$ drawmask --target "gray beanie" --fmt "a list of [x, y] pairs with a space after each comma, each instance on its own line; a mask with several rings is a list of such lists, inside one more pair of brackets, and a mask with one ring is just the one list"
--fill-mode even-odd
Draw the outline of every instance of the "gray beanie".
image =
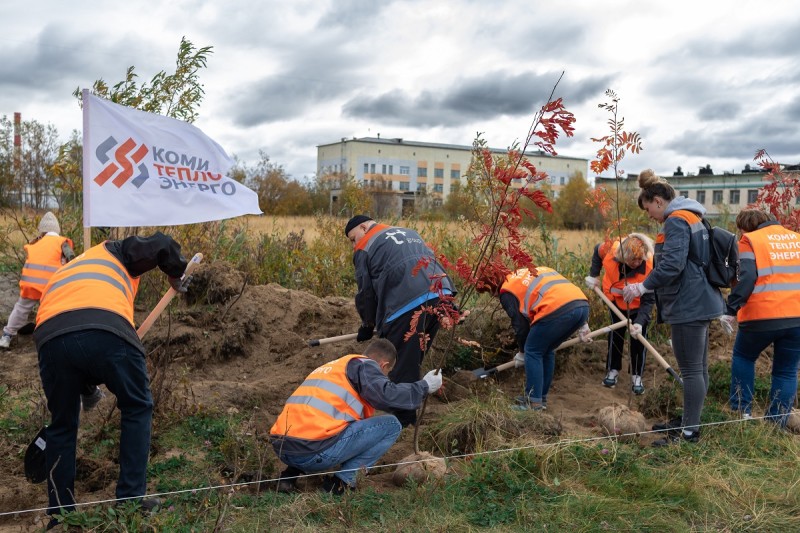
[[38, 226], [38, 231], [41, 233], [53, 232], [59, 234], [60, 234], [60, 226], [58, 220], [52, 212], [48, 211], [42, 218]]

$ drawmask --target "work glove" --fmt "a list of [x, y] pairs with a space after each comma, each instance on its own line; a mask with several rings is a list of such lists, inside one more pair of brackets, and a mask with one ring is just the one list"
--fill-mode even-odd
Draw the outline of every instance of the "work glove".
[[525, 367], [525, 356], [523, 352], [517, 352], [517, 353], [514, 358], [515, 368]]
[[439, 390], [442, 386], [443, 380], [441, 372], [440, 371], [437, 375], [436, 370], [431, 370], [422, 378], [428, 385], [428, 393], [432, 394]]
[[591, 333], [591, 330], [587, 323], [585, 323], [578, 329], [578, 334], [582, 342], [587, 343], [592, 343], [592, 338], [587, 336]]
[[189, 279], [185, 280], [185, 283], [181, 278], [173, 277], [168, 277], [169, 282], [171, 286], [177, 293], [184, 294], [187, 292], [187, 287]]
[[630, 334], [632, 338], [636, 338], [640, 335], [642, 334], [643, 328], [641, 324], [632, 324], [630, 327]]
[[642, 296], [644, 294], [653, 292], [652, 290], [646, 289], [642, 283], [636, 283], [627, 285], [623, 289], [623, 298], [626, 303], [629, 303], [635, 299]]
[[367, 326], [363, 325], [359, 327], [356, 340], [359, 342], [363, 342], [369, 340], [373, 337], [374, 333], [374, 326]]
[[597, 287], [600, 287], [600, 279], [596, 277], [587, 276], [586, 278], [585, 276], [585, 283], [587, 287], [591, 290], [593, 290]]
[[736, 324], [737, 320], [736, 316], [728, 315], [724, 315], [719, 318], [723, 330], [726, 334], [731, 335], [734, 329], [734, 325]]
[[93, 393], [88, 395], [81, 395], [81, 401], [84, 412], [89, 411], [93, 409], [105, 396], [102, 390], [98, 387], [96, 387]]

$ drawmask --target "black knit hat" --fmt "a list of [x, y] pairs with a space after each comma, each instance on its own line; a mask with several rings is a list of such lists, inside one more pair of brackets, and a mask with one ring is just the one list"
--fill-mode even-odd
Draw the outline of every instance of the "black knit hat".
[[362, 214], [360, 215], [356, 215], [349, 220], [345, 227], [345, 237], [349, 234], [352, 229], [365, 222], [374, 220], [370, 217]]

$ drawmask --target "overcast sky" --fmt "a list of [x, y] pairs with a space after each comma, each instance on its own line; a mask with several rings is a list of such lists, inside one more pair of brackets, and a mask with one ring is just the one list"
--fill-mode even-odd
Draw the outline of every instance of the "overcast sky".
[[0, 115], [24, 114], [22, 119], [54, 124], [65, 141], [73, 129], [81, 129], [81, 111], [71, 92], [102, 77], [108, 82], [122, 81], [127, 67], [133, 65], [144, 82], [160, 70], [172, 71], [182, 35], [198, 46], [214, 46], [207, 68], [199, 73], [206, 93], [196, 125], [233, 155], [253, 166], [261, 149], [296, 179], [316, 173], [316, 146], [352, 137], [401, 137], [408, 140], [469, 145], [479, 131], [492, 147], [504, 148], [524, 139], [533, 116], [564, 71], [557, 93], [577, 118], [575, 136], [557, 143], [559, 154], [591, 159], [599, 146], [589, 139], [607, 134], [609, 115], [597, 107], [609, 87], [618, 94], [626, 129], [642, 134], [644, 151], [623, 161], [622, 169], [634, 173], [648, 167], [668, 176], [679, 166], [690, 173], [709, 163], [715, 172], [740, 171], [759, 148], [766, 148], [777, 162], [800, 164], [800, 5], [789, 0], [715, 2], [619, 0], [592, 1], [362, 0], [224, 1], [190, 0], [118, 2], [4, 1], [0, 6]]

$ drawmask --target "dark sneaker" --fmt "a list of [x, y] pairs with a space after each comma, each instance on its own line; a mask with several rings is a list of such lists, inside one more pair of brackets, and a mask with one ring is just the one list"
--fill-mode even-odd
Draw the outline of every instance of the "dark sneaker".
[[147, 498], [143, 498], [140, 502], [142, 512], [147, 513], [157, 512], [161, 508], [162, 502], [160, 498], [154, 497]]
[[602, 382], [603, 386], [610, 388], [612, 388], [616, 386], [618, 378], [618, 374], [619, 374], [617, 370], [610, 370], [605, 377]]
[[683, 427], [682, 417], [675, 417], [667, 422], [655, 424], [651, 427], [653, 431], [662, 431], [671, 430]]
[[688, 436], [682, 431], [669, 431], [666, 437], [657, 440], [652, 443], [652, 447], [664, 447], [679, 443], [682, 441], [693, 443], [699, 442], [700, 436], [700, 431], [698, 430]]
[[331, 476], [325, 478], [321, 487], [320, 488], [321, 491], [337, 496], [341, 496], [348, 492], [353, 491], [355, 488], [349, 485], [339, 478], [335, 476]]
[[635, 375], [632, 378], [632, 392], [636, 395], [642, 395], [645, 390], [641, 376]]
[[289, 466], [281, 473], [275, 491], [283, 493], [289, 493], [297, 491], [296, 477], [304, 474], [304, 472], [294, 467]]

